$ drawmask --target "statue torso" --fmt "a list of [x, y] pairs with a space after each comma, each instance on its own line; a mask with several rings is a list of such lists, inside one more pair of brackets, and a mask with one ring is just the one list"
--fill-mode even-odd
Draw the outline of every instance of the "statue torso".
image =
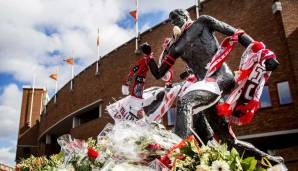
[[[200, 79], [204, 78], [207, 71], [205, 67], [215, 54], [219, 46], [218, 41], [214, 35], [213, 31], [210, 31], [208, 27], [203, 25], [204, 24], [196, 22], [182, 34], [178, 41], [176, 48], [182, 51], [181, 57], [193, 71], [196, 76]], [[233, 76], [231, 71], [227, 65], [223, 65], [213, 76], [217, 81], [220, 87], [224, 84], [230, 84], [231, 80], [233, 80]], [[179, 45], [179, 42], [185, 42], [183, 45]], [[184, 39], [183, 41], [179, 40]]]
[[[185, 32], [182, 36], [181, 39], [186, 39], [187, 43], [185, 44], [183, 53], [181, 57], [187, 63], [189, 67], [193, 69], [194, 73], [202, 79], [205, 76], [206, 70], [205, 68], [207, 64], [211, 60], [213, 56], [216, 52], [218, 48], [218, 42], [214, 35], [210, 31], [207, 27], [205, 27], [201, 24], [194, 24], [196, 25], [193, 25], [187, 30]], [[193, 32], [189, 29], [195, 29], [200, 31], [198, 32]]]

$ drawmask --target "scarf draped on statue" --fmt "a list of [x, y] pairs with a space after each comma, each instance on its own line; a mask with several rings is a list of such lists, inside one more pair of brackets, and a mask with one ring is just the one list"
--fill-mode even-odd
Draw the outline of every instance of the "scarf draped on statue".
[[[219, 116], [223, 116], [231, 123], [239, 125], [242, 125], [250, 123], [259, 107], [259, 102], [265, 82], [268, 80], [271, 73], [270, 71], [266, 71], [265, 66], [265, 62], [267, 59], [276, 58], [276, 55], [270, 50], [265, 48], [265, 46], [262, 42], [254, 41], [248, 46], [242, 55], [239, 68], [235, 77], [235, 81], [237, 84], [236, 88], [231, 92], [225, 102], [217, 105], [216, 107]], [[214, 56], [211, 61], [207, 66], [207, 71], [206, 78], [210, 77], [213, 73], [217, 71], [225, 61], [232, 50], [236, 42], [238, 42], [238, 36], [242, 35], [244, 32], [238, 29], [233, 36], [228, 37], [221, 43], [220, 47], [217, 52]]]

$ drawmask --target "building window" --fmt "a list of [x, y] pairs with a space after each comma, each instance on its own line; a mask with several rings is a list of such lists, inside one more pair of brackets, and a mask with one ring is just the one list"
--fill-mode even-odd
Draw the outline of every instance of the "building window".
[[279, 103], [282, 105], [287, 104], [289, 104], [293, 102], [291, 93], [288, 81], [283, 81], [285, 82], [281, 82], [277, 83], [277, 87], [279, 99]]
[[99, 106], [99, 118], [103, 117], [102, 116], [102, 103], [100, 103]]
[[73, 116], [72, 128], [78, 127], [80, 124], [80, 119], [79, 118], [75, 116], [74, 118]]
[[264, 108], [271, 107], [272, 105], [270, 95], [269, 88], [268, 86], [264, 86], [262, 94], [260, 100], [260, 108]]
[[177, 108], [173, 107], [168, 110], [167, 115], [168, 126], [173, 126], [175, 124], [176, 116], [176, 109]]
[[46, 136], [46, 140], [45, 144], [48, 144], [46, 145], [51, 144], [51, 135], [47, 134]]
[[76, 127], [83, 124], [99, 118], [101, 114], [99, 112], [101, 111], [100, 106], [94, 106], [96, 107], [86, 109], [86, 110], [73, 118], [73, 127]]

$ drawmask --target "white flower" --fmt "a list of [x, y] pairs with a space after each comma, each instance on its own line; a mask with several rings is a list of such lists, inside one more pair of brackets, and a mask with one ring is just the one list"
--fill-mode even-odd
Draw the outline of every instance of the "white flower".
[[227, 162], [221, 160], [217, 160], [213, 162], [212, 161], [211, 171], [230, 171], [230, 168]]

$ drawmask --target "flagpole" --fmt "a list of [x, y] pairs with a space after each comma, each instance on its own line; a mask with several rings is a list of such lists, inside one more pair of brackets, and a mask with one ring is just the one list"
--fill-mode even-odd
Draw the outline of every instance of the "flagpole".
[[138, 26], [138, 18], [139, 20], [138, 15], [139, 11], [138, 10], [138, 0], [136, 0], [136, 16], [135, 23], [136, 37], [136, 42], [135, 53], [138, 53], [138, 42], [139, 34], [138, 31], [139, 33]]
[[34, 73], [33, 77], [32, 86], [32, 90], [31, 101], [30, 108], [29, 123], [29, 127], [31, 127], [32, 116], [33, 110], [33, 106], [34, 96], [35, 82], [36, 76]]
[[47, 88], [46, 90], [47, 85], [46, 87], [47, 83], [47, 82], [48, 81], [44, 80], [44, 85], [42, 89], [43, 89], [41, 100], [40, 113], [41, 116], [45, 108], [45, 102], [46, 94]]
[[196, 14], [197, 20], [199, 17], [199, 12], [200, 0], [196, 0]]
[[56, 81], [55, 86], [55, 90], [54, 103], [56, 103], [57, 98], [58, 84], [58, 76], [59, 78], [58, 71], [59, 70], [58, 65], [56, 69], [57, 79], [54, 81]]
[[72, 71], [71, 78], [71, 90], [73, 90], [73, 86], [74, 72], [74, 64], [71, 65], [71, 71], [72, 69], [71, 73]]
[[71, 64], [71, 79], [70, 90], [73, 90], [73, 85], [74, 71], [74, 53], [72, 49], [72, 57], [71, 57], [73, 61], [73, 64]]
[[45, 92], [44, 94], [45, 90], [44, 87], [41, 95], [40, 108], [40, 113], [39, 114], [41, 115], [44, 107], [43, 103], [44, 99]]
[[97, 57], [96, 70], [96, 74], [99, 74], [99, 68], [100, 56], [99, 41], [99, 28], [98, 26], [97, 35]]
[[48, 87], [47, 89], [48, 83], [46, 79], [45, 81], [44, 85], [45, 83], [44, 89], [45, 87], [45, 100], [43, 100], [43, 110], [45, 114], [46, 111], [46, 106], [48, 101], [47, 101]]

